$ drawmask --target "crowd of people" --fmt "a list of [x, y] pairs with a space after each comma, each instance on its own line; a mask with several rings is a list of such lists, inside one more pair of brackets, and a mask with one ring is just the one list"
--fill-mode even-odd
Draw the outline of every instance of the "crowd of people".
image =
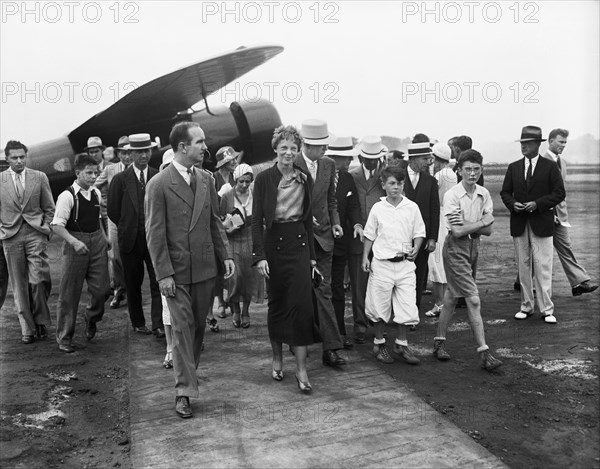
[[[85, 336], [89, 341], [95, 337], [108, 300], [110, 308], [119, 309], [126, 302], [133, 333], [167, 339], [163, 366], [174, 370], [177, 415], [189, 419], [193, 414], [189, 399], [199, 396], [197, 371], [207, 329], [219, 332], [218, 320], [231, 312], [233, 327], [250, 328], [250, 304], [268, 299], [267, 325], [272, 352], [272, 380], [283, 381], [283, 344], [296, 358], [295, 380], [301, 393], [312, 393], [307, 366], [308, 345], [321, 343], [323, 365], [342, 368], [347, 363], [340, 351], [367, 342], [367, 329], [373, 328], [373, 356], [386, 365], [398, 359], [415, 366], [420, 363], [408, 343], [409, 334], [420, 322], [421, 297], [429, 280], [435, 303], [423, 316], [440, 318], [432, 350], [438, 360], [450, 360], [445, 335], [457, 305], [465, 304], [483, 369], [490, 371], [502, 365], [486, 343], [476, 276], [480, 237], [491, 235], [494, 222], [492, 198], [483, 180], [483, 158], [466, 135], [454, 137], [446, 143], [433, 141], [425, 134], [416, 134], [405, 152], [388, 149], [377, 136], [365, 136], [356, 146], [352, 137], [331, 137], [326, 121], [309, 118], [299, 128], [285, 124], [273, 130], [274, 164], [257, 174], [231, 146], [219, 148], [215, 173], [202, 169], [207, 150], [205, 133], [196, 122], [180, 122], [173, 127], [160, 171], [148, 165], [156, 144], [146, 133], [121, 136], [113, 152], [118, 161], [106, 165], [101, 138], [90, 137], [84, 152], [74, 156], [75, 181], [54, 202], [46, 174], [27, 167], [27, 147], [19, 141], [9, 141], [4, 151], [9, 168], [1, 173], [0, 216], [0, 299], [3, 304], [10, 278], [24, 345], [47, 338], [51, 319], [48, 300], [52, 285], [46, 250], [52, 234], [64, 240], [56, 319], [56, 339], [60, 352], [72, 353], [79, 302], [85, 280], [89, 294], [85, 315]], [[557, 324], [551, 292], [553, 246], [557, 252], [575, 296], [595, 291], [598, 287], [577, 260], [571, 248], [565, 191], [566, 163], [560, 156], [567, 142], [568, 130], [556, 129], [549, 132], [547, 152], [540, 154], [542, 130], [535, 126], [525, 126], [518, 140], [523, 157], [509, 165], [500, 195], [510, 214], [510, 231], [515, 246], [521, 306], [514, 319], [523, 321], [533, 314], [535, 302], [546, 323]], [[145, 269], [149, 278], [151, 328], [147, 328], [141, 293]], [[347, 332], [345, 318], [345, 275], [349, 277], [352, 302], [352, 335]], [[391, 350], [387, 349], [386, 325], [397, 325]]]

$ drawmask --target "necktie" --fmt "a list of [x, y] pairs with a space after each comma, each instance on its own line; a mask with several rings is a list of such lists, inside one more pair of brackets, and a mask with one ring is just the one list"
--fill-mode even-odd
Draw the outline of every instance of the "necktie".
[[559, 170], [563, 171], [562, 170], [561, 161], [560, 156], [557, 156], [557, 162], [556, 160]]
[[369, 179], [373, 178], [373, 170], [369, 170]]
[[189, 168], [187, 171], [188, 174], [190, 179], [190, 187], [193, 193], [195, 194], [196, 190], [196, 181], [195, 174], [192, 168]]
[[316, 180], [317, 169], [317, 165], [316, 161], [312, 161], [310, 165], [310, 172], [313, 179], [314, 180]]
[[339, 171], [337, 171], [335, 172], [334, 181], [334, 187], [336, 191], [339, 179]]
[[418, 182], [418, 173], [411, 173], [410, 180], [411, 178], [411, 183], [414, 189], [416, 186]]
[[531, 186], [532, 178], [532, 161], [530, 160], [528, 160], [528, 164], [529, 164], [527, 171], [526, 178], [526, 184], [527, 190], [529, 190]]
[[22, 203], [23, 202], [24, 188], [21, 177], [23, 176], [19, 173], [20, 174], [16, 174], [16, 183], [15, 185], [18, 198], [20, 203]]
[[145, 192], [146, 185], [143, 171], [140, 171], [140, 176], [139, 180], [141, 185], [142, 190]]

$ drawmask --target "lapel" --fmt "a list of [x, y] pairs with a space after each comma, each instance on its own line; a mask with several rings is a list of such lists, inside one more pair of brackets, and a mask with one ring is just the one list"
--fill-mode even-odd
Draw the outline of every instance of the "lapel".
[[[169, 188], [191, 208], [194, 208], [194, 200], [193, 193], [191, 189], [174, 165], [169, 165], [168, 169], [170, 177], [170, 183]], [[196, 178], [198, 184], [198, 177], [196, 173]], [[197, 195], [199, 190], [197, 183]]]
[[135, 173], [133, 169], [133, 164], [125, 170], [125, 175], [126, 191], [129, 196], [133, 206], [137, 215], [139, 209], [137, 196], [138, 182]]
[[327, 182], [329, 181], [329, 174], [324, 174], [327, 172], [325, 162], [322, 160], [326, 157], [322, 157], [321, 159], [317, 161], [317, 174], [315, 183], [315, 187], [320, 189], [328, 186]]
[[300, 152], [296, 158], [295, 163], [298, 166], [303, 169], [306, 173], [310, 175], [310, 171], [308, 168], [301, 152]]
[[529, 191], [533, 190], [539, 178], [540, 172], [545, 163], [544, 158], [540, 155], [538, 155], [538, 160], [536, 165], [532, 173], [531, 188], [530, 186]]
[[[25, 189], [22, 206], [26, 206], [34, 190], [34, 185], [39, 182], [37, 177], [34, 175], [32, 171], [27, 168], [23, 170], [25, 182]], [[15, 192], [15, 198], [16, 196], [16, 190]], [[14, 189], [14, 183], [13, 186], [13, 191]], [[18, 201], [18, 198], [15, 199]]]
[[11, 198], [19, 208], [21, 207], [15, 188], [14, 182], [12, 176], [8, 170], [2, 172], [2, 189], [6, 188], [6, 191], [2, 191], [9, 194]]
[[380, 168], [378, 167], [375, 169], [373, 174], [367, 181], [366, 178], [363, 168], [361, 166], [362, 179], [364, 179], [367, 187], [367, 192], [369, 192], [376, 187], [379, 181], [380, 172]]
[[[207, 184], [208, 178], [200, 177], [200, 169], [195, 168], [194, 172], [194, 176], [196, 181], [196, 188], [195, 197], [193, 203], [193, 208], [192, 217], [189, 229], [190, 233], [195, 226], [199, 218], [203, 208], [205, 200], [207, 196], [208, 186]], [[192, 190], [188, 185], [189, 193], [193, 194]]]

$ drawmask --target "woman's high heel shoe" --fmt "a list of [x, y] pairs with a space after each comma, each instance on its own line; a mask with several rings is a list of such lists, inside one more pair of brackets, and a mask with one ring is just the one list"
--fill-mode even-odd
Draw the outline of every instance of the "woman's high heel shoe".
[[277, 370], [273, 369], [272, 372], [272, 379], [276, 381], [282, 381], [284, 376], [283, 374], [283, 370]]
[[296, 381], [297, 379], [298, 386], [301, 392], [305, 394], [309, 394], [312, 392], [312, 388], [309, 382], [304, 382], [300, 381], [297, 375], [295, 375]]

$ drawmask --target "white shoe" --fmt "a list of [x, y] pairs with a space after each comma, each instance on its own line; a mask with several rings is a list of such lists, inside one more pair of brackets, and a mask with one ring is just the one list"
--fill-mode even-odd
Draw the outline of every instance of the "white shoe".
[[521, 320], [526, 319], [533, 314], [533, 311], [529, 312], [519, 311], [519, 312], [515, 314], [514, 318], [518, 320]]
[[550, 314], [551, 315], [545, 315], [544, 317], [544, 321], [549, 324], [556, 324], [557, 322], [557, 320], [554, 315]]
[[443, 305], [439, 305], [439, 306], [436, 304], [435, 303], [431, 310], [425, 312], [425, 316], [430, 317], [437, 317], [440, 315], [442, 308]]

